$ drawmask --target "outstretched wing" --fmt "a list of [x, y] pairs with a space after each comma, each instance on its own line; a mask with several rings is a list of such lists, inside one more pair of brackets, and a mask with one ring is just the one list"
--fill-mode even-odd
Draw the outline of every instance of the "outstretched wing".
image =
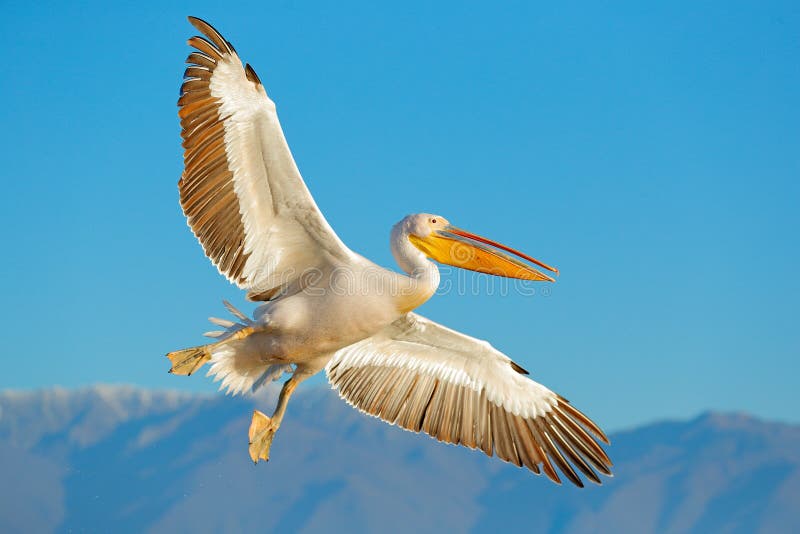
[[554, 392], [524, 376], [527, 372], [487, 343], [449, 329], [415, 314], [409, 313], [372, 337], [338, 351], [326, 367], [328, 379], [346, 401], [362, 411], [415, 432], [423, 431], [441, 441], [482, 449], [489, 457], [494, 453], [504, 460], [540, 473], [539, 464], [549, 478], [561, 483], [553, 463], [575, 484], [582, 487], [583, 483], [574, 468], [599, 485], [600, 479], [595, 470], [610, 476], [612, 463], [597, 441], [609, 442], [603, 432], [587, 417]]
[[229, 280], [250, 291], [250, 297], [268, 296], [273, 289], [289, 284], [306, 270], [349, 259], [351, 253], [335, 234], [317, 207], [300, 175], [283, 134], [274, 105], [252, 67], [243, 65], [233, 47], [210, 24], [190, 16], [189, 21], [208, 38], [193, 36], [187, 43], [196, 49], [188, 57], [179, 102], [184, 152], [184, 171], [179, 182], [180, 202], [189, 224], [210, 260]]

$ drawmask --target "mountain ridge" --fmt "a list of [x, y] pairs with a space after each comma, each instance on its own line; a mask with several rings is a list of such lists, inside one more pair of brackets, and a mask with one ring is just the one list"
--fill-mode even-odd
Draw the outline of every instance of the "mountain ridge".
[[590, 532], [800, 531], [800, 425], [764, 421], [747, 414], [706, 412], [686, 421], [662, 421], [612, 433], [609, 453], [615, 464], [615, 476], [602, 486], [589, 485], [584, 490], [556, 486], [545, 479], [481, 454], [397, 429], [351, 409], [330, 390], [321, 387], [299, 392], [275, 441], [271, 462], [253, 467], [246, 453], [246, 433], [251, 407], [271, 403], [276, 393], [274, 387], [252, 399], [122, 386], [98, 385], [73, 390], [61, 388], [0, 392], [0, 471], [20, 484], [0, 491], [0, 530], [5, 532], [86, 530], [145, 531], [235, 531], [251, 528], [282, 531], [327, 531], [478, 530], [503, 528], [508, 531]]

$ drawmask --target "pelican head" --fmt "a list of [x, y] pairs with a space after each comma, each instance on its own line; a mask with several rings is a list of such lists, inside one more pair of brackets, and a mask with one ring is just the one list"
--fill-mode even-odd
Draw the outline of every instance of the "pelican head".
[[411, 243], [429, 258], [438, 262], [483, 273], [526, 280], [555, 282], [553, 278], [532, 267], [532, 264], [557, 274], [557, 269], [512, 248], [476, 234], [471, 233], [451, 225], [449, 221], [442, 216], [424, 213], [407, 216], [401, 223]]

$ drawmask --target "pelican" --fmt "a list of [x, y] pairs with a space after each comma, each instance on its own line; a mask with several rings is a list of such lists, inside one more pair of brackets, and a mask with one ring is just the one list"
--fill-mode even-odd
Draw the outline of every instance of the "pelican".
[[209, 318], [223, 329], [207, 333], [213, 343], [168, 353], [172, 374], [189, 375], [209, 362], [209, 373], [229, 394], [249, 393], [288, 373], [271, 417], [255, 409], [249, 430], [249, 453], [252, 461], [268, 460], [272, 441], [283, 420], [290, 397], [300, 382], [324, 369], [330, 384], [347, 403], [363, 412], [413, 432], [424, 432], [438, 440], [479, 450], [561, 483], [560, 473], [581, 488], [583, 476], [600, 485], [599, 473], [610, 477], [612, 464], [599, 442], [610, 443], [601, 428], [562, 397], [526, 376], [529, 372], [487, 343], [447, 328], [412, 312], [434, 295], [440, 281], [439, 263], [498, 276], [551, 283], [558, 270], [517, 250], [455, 226], [440, 215], [422, 213], [406, 216], [391, 229], [390, 246], [402, 274], [383, 268], [349, 249], [337, 236], [316, 205], [299, 172], [283, 134], [274, 104], [252, 66], [242, 63], [233, 46], [206, 21], [189, 16], [190, 23], [203, 35], [189, 38], [190, 52], [178, 103], [184, 151], [184, 168], [179, 184], [180, 203], [190, 227], [209, 259], [228, 280], [247, 292], [247, 299], [260, 303], [251, 318], [225, 302], [237, 321]]

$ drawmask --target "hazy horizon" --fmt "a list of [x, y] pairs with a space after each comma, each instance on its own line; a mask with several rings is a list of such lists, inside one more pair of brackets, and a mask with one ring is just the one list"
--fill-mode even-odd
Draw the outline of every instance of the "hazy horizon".
[[253, 403], [248, 399], [153, 393], [149, 390], [108, 389], [101, 391], [65, 391], [12, 395], [0, 391], [0, 471], [20, 483], [0, 488], [0, 532], [23, 532], [92, 530], [122, 532], [217, 532], [221, 531], [344, 532], [579, 532], [796, 532], [800, 525], [796, 504], [800, 475], [800, 425], [785, 425], [739, 415], [710, 414], [687, 421], [663, 421], [610, 435], [615, 477], [581, 488], [555, 485], [545, 477], [472, 451], [390, 426], [352, 410], [331, 391], [302, 391], [294, 400], [286, 428], [277, 436], [271, 461], [253, 466], [243, 441]]

